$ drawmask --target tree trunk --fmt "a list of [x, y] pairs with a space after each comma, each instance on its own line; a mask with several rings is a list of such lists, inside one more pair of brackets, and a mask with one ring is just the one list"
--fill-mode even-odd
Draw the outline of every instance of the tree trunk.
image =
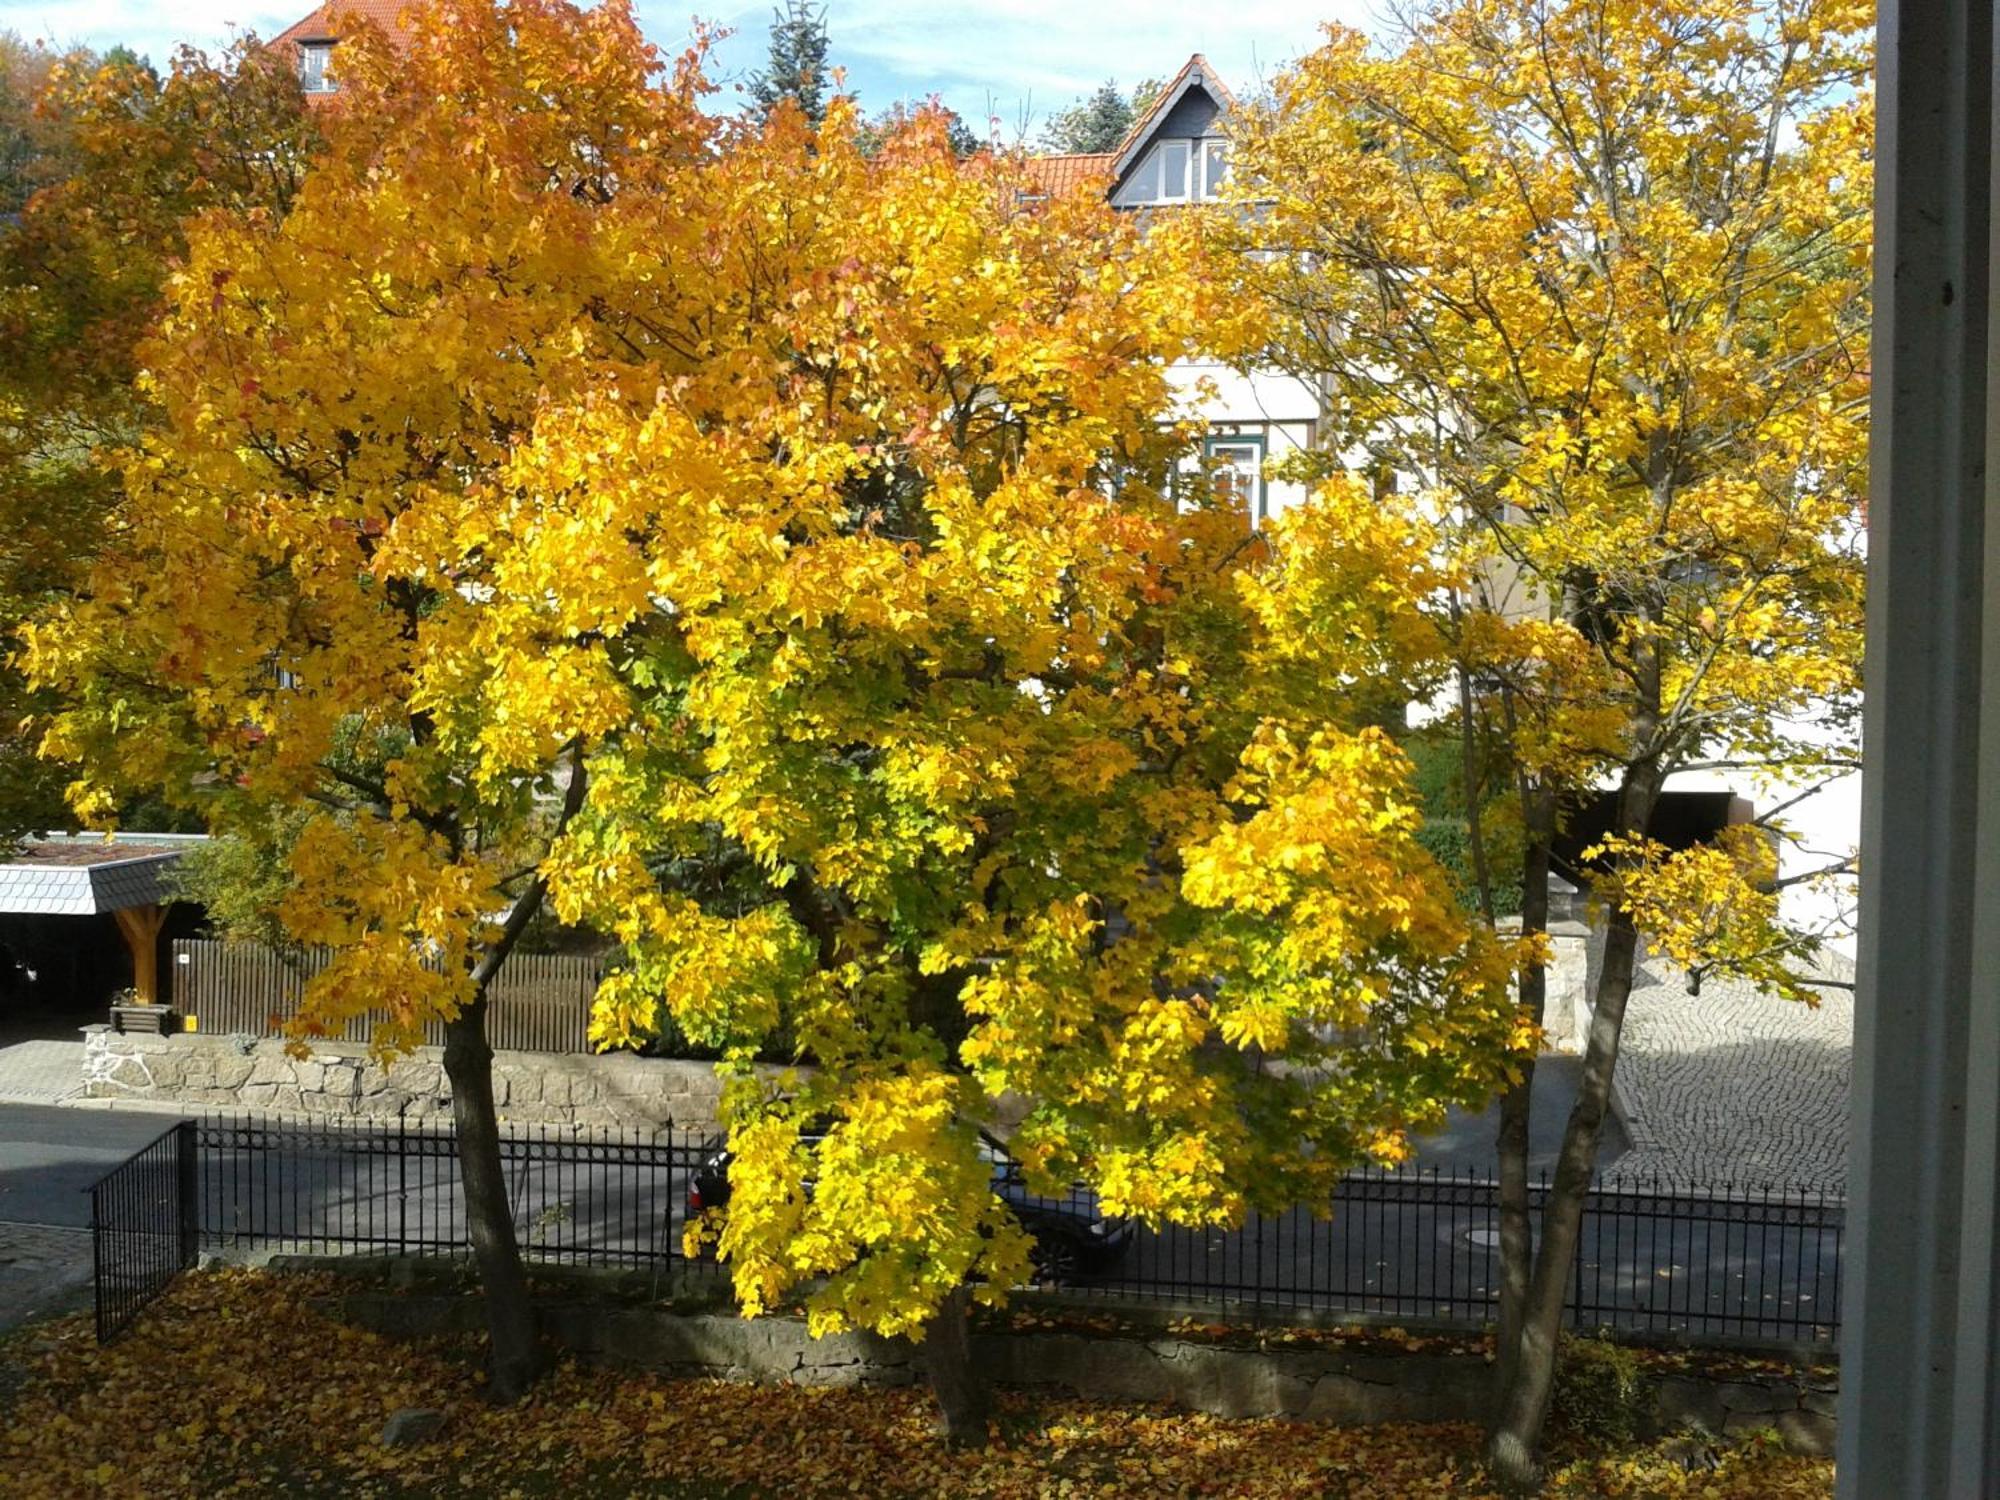
[[[1536, 1062], [1532, 1055], [1523, 1063], [1520, 1079], [1503, 1093], [1497, 1143], [1498, 1172], [1497, 1201], [1499, 1292], [1494, 1424], [1497, 1431], [1500, 1395], [1512, 1387], [1532, 1273], [1534, 1240], [1530, 1208], [1528, 1171], [1532, 1091]], [[1522, 937], [1547, 933], [1550, 843], [1553, 832], [1553, 803], [1546, 792], [1524, 792], [1527, 830], [1521, 909]], [[1546, 1021], [1547, 968], [1538, 964], [1522, 971], [1519, 981], [1519, 1005], [1538, 1028]]]
[[505, 1404], [520, 1399], [540, 1372], [540, 1352], [499, 1149], [499, 1133], [492, 1086], [492, 1051], [483, 1032], [487, 997], [482, 985], [472, 1002], [447, 1024], [443, 1066], [451, 1082], [456, 1145], [469, 1230], [486, 1308], [490, 1339], [489, 1390], [493, 1400]]
[[924, 1340], [926, 1370], [939, 1408], [939, 1434], [953, 1446], [984, 1447], [988, 1439], [987, 1422], [989, 1407], [985, 1385], [972, 1366], [969, 1339], [970, 1287], [960, 1286], [948, 1296], [931, 1322]]
[[[1612, 905], [1577, 1098], [1568, 1119], [1551, 1188], [1542, 1214], [1542, 1231], [1507, 1382], [1500, 1388], [1498, 1414], [1488, 1447], [1488, 1463], [1496, 1479], [1509, 1490], [1531, 1490], [1538, 1482], [1538, 1452], [1556, 1367], [1562, 1314], [1618, 1053], [1624, 1015], [1633, 980], [1638, 937], [1630, 914], [1622, 905]], [[1628, 783], [1623, 796], [1624, 827], [1641, 831], [1649, 824], [1656, 787]]]

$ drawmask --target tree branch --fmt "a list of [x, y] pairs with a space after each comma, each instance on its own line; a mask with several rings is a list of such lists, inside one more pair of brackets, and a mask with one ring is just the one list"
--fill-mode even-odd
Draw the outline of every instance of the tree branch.
[[[473, 970], [471, 978], [476, 992], [484, 993], [523, 933], [539, 912], [547, 889], [546, 877], [538, 872], [528, 887], [515, 902], [498, 936]], [[549, 840], [551, 848], [560, 839], [583, 804], [587, 788], [587, 775], [582, 740], [573, 740], [570, 749], [570, 779], [557, 825]]]

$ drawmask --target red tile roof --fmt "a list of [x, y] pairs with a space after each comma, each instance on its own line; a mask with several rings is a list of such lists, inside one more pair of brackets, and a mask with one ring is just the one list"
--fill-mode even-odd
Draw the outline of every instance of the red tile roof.
[[1035, 191], [1048, 196], [1063, 193], [1087, 181], [1099, 180], [1108, 193], [1118, 161], [1157, 126], [1187, 76], [1199, 70], [1204, 85], [1225, 113], [1236, 108], [1237, 100], [1202, 54], [1196, 52], [1162, 89], [1148, 109], [1134, 122], [1123, 139], [1110, 152], [1030, 157], [1024, 165]]
[[1094, 153], [1030, 157], [1023, 164], [1035, 192], [1049, 196], [1061, 195], [1087, 181], [1100, 181], [1107, 190], [1110, 183], [1115, 156], [1110, 153]]
[[277, 46], [332, 39], [337, 35], [336, 18], [352, 17], [373, 22], [399, 47], [407, 45], [410, 36], [409, 29], [401, 23], [403, 14], [409, 7], [412, 0], [326, 0], [320, 6], [272, 39], [272, 45]]

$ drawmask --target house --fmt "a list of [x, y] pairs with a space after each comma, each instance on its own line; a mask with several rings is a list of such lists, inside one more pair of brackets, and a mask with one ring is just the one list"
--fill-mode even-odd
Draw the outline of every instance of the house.
[[[1032, 184], [1045, 196], [1070, 191], [1084, 182], [1099, 183], [1115, 209], [1150, 214], [1219, 198], [1229, 173], [1228, 123], [1237, 101], [1209, 61], [1198, 52], [1189, 58], [1112, 152], [1033, 157], [1026, 164]], [[1266, 475], [1267, 462], [1318, 445], [1323, 392], [1313, 383], [1274, 371], [1243, 374], [1215, 360], [1192, 360], [1176, 365], [1170, 373], [1177, 390], [1211, 425], [1202, 450], [1217, 484], [1241, 499], [1255, 524], [1305, 500], [1306, 485]]]
[[326, 0], [318, 8], [274, 37], [269, 45], [295, 52], [302, 85], [310, 103], [319, 103], [338, 93], [338, 83], [328, 66], [339, 38], [340, 22], [357, 20], [375, 24], [399, 47], [406, 44], [409, 34], [401, 19], [410, 0]]
[[[1025, 163], [1031, 183], [1045, 196], [1066, 192], [1083, 183], [1101, 183], [1114, 208], [1151, 213], [1218, 197], [1229, 172], [1228, 120], [1237, 100], [1203, 54], [1192, 55], [1111, 153], [1033, 157]], [[1240, 498], [1255, 525], [1306, 499], [1305, 485], [1266, 476], [1268, 461], [1316, 446], [1323, 393], [1312, 384], [1274, 371], [1243, 374], [1215, 360], [1192, 360], [1177, 364], [1170, 373], [1176, 391], [1211, 424], [1202, 449], [1217, 485]], [[399, 46], [410, 36], [400, 17], [410, 0], [329, 0], [273, 39], [272, 46], [293, 48], [308, 99], [319, 103], [337, 94], [337, 78], [328, 70], [342, 20], [356, 19], [376, 24]]]

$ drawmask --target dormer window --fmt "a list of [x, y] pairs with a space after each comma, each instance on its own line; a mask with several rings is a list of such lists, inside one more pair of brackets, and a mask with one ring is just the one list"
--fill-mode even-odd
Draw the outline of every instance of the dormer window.
[[1151, 203], [1182, 203], [1217, 196], [1227, 175], [1227, 147], [1222, 140], [1169, 139], [1158, 142], [1129, 177], [1127, 201]]
[[307, 93], [329, 93], [335, 91], [336, 85], [327, 73], [327, 65], [334, 46], [333, 41], [314, 41], [298, 43], [300, 77], [303, 90]]

